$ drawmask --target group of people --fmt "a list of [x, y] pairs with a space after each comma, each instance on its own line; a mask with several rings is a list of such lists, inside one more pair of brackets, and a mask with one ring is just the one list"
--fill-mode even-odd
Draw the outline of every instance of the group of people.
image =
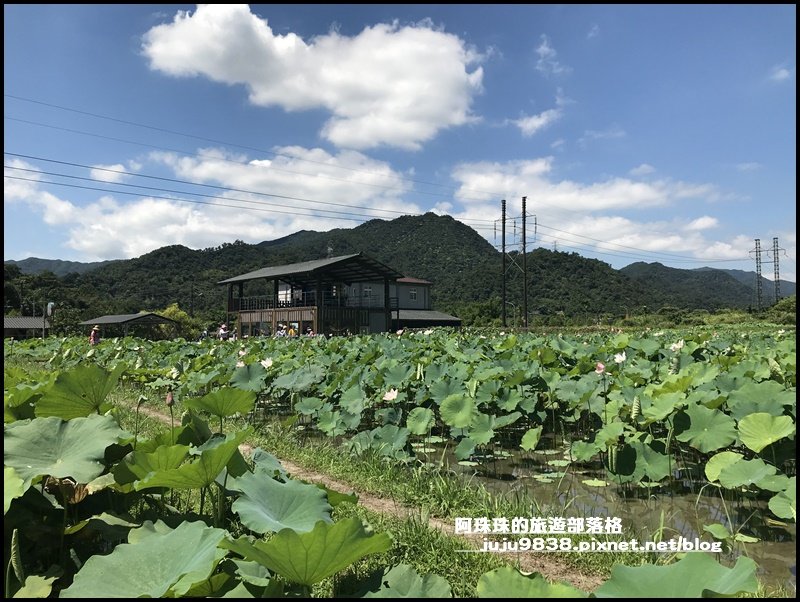
[[[277, 337], [295, 337], [299, 334], [294, 324], [279, 323], [275, 335]], [[304, 334], [307, 336], [314, 336], [314, 332], [310, 325], [308, 326]]]

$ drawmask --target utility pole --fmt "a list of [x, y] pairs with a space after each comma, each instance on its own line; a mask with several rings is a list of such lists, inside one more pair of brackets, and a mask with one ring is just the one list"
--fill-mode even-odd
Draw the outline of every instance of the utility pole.
[[506, 304], [506, 201], [504, 198], [501, 202], [502, 228], [502, 323], [503, 327], [507, 327]]
[[773, 250], [774, 272], [774, 281], [775, 301], [776, 305], [780, 298], [780, 285], [779, 262], [779, 251], [778, 238], [774, 236], [773, 241]]
[[526, 243], [526, 202], [527, 196], [522, 196], [522, 243], [523, 265], [523, 316], [522, 325], [527, 331], [528, 325], [528, 287], [527, 266]]

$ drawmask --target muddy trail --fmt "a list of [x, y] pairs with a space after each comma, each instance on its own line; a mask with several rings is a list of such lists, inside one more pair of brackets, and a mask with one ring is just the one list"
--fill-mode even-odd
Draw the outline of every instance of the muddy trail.
[[[421, 508], [400, 504], [391, 499], [374, 495], [370, 492], [361, 490], [346, 482], [332, 478], [326, 474], [307, 469], [287, 459], [278, 458], [282, 465], [292, 478], [315, 484], [322, 484], [331, 489], [345, 493], [354, 492], [358, 497], [358, 503], [370, 511], [403, 519], [410, 518], [419, 518], [424, 514]], [[602, 577], [582, 573], [573, 567], [555, 558], [553, 554], [529, 552], [502, 553], [509, 563], [524, 572], [537, 572], [549, 580], [566, 582], [586, 592], [591, 592], [605, 581]], [[428, 526], [450, 536], [457, 537], [465, 541], [465, 547], [478, 549], [482, 546], [483, 538], [482, 534], [462, 535], [455, 536], [455, 522], [451, 519], [441, 519], [433, 517], [428, 519]], [[170, 425], [170, 416], [152, 409], [142, 407], [139, 411]], [[249, 458], [253, 449], [250, 445], [242, 444], [239, 449], [245, 457]]]

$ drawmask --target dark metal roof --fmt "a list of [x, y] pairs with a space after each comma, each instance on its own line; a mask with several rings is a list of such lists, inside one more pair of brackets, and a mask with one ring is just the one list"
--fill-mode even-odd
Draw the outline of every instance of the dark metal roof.
[[403, 277], [401, 273], [371, 258], [360, 253], [355, 254], [285, 265], [268, 267], [224, 280], [218, 282], [218, 284], [227, 284], [244, 282], [259, 279], [278, 279], [285, 282], [300, 285], [314, 285], [319, 278], [323, 283], [340, 282], [346, 283], [379, 281], [387, 278], [393, 281]]
[[43, 323], [43, 317], [29, 316], [4, 316], [4, 329], [42, 329], [43, 324], [45, 328], [50, 328], [50, 322], [45, 318]]
[[110, 325], [133, 324], [133, 323], [144, 324], [175, 323], [175, 320], [170, 319], [151, 312], [144, 313], [117, 315], [109, 315], [91, 319], [80, 323], [80, 325]]
[[399, 309], [399, 320], [402, 321], [429, 322], [445, 322], [460, 323], [461, 319], [457, 317], [441, 312], [433, 310], [419, 310]]
[[411, 277], [398, 278], [397, 282], [409, 284], [414, 284], [429, 285], [433, 284], [432, 282], [424, 279]]

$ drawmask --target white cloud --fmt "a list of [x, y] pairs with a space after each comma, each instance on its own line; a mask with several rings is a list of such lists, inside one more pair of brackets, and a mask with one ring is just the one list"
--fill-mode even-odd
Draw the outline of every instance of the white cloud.
[[622, 138], [627, 135], [623, 129], [616, 125], [603, 130], [586, 130], [583, 135], [583, 136], [578, 139], [578, 144], [585, 149], [590, 141]]
[[513, 124], [520, 128], [524, 136], [529, 137], [561, 118], [562, 114], [562, 109], [550, 109], [536, 115], [531, 116], [512, 121]]
[[111, 183], [120, 182], [126, 179], [128, 175], [123, 164], [114, 164], [112, 165], [96, 165], [90, 171], [91, 176], [93, 179]]
[[[132, 201], [126, 196], [117, 198], [111, 193], [86, 205], [58, 198], [43, 189], [41, 184], [5, 178], [5, 203], [25, 203], [49, 225], [59, 225], [67, 232], [66, 247], [79, 252], [85, 261], [136, 257], [158, 248], [178, 244], [197, 249], [218, 246], [221, 242], [239, 240], [254, 244], [304, 230], [326, 231], [336, 228], [351, 228], [370, 218], [393, 219], [404, 214], [422, 213], [421, 207], [403, 197], [410, 189], [406, 174], [397, 173], [387, 165], [355, 151], [346, 151], [333, 155], [322, 150], [282, 146], [271, 159], [251, 159], [216, 149], [203, 149], [199, 157], [187, 157], [165, 152], [153, 152], [148, 160], [169, 167], [178, 179], [211, 185], [217, 188], [203, 190], [203, 194], [218, 194], [216, 198], [192, 196], [190, 192], [198, 187], [186, 187], [187, 192], [172, 199], [142, 197]], [[17, 160], [15, 166], [33, 169], [32, 165]]]
[[647, 163], [644, 163], [628, 171], [630, 176], [637, 177], [647, 175], [655, 172], [655, 168]]
[[761, 164], [757, 162], [745, 162], [736, 165], [736, 169], [741, 172], [751, 172], [756, 171], [762, 168]]
[[560, 63], [557, 59], [557, 51], [551, 46], [549, 38], [543, 33], [540, 38], [540, 44], [536, 49], [536, 53], [539, 57], [536, 64], [536, 69], [546, 75], [557, 75], [569, 73], [571, 68]]
[[483, 58], [456, 36], [433, 28], [429, 22], [402, 27], [396, 22], [368, 27], [354, 37], [341, 36], [335, 30], [307, 41], [294, 34], [276, 35], [264, 20], [251, 13], [248, 5], [199, 5], [194, 13], [179, 11], [172, 22], [154, 27], [144, 35], [143, 51], [153, 69], [175, 76], [202, 76], [227, 84], [243, 84], [248, 88], [250, 101], [259, 106], [277, 106], [289, 111], [323, 108], [332, 114], [320, 133], [339, 147], [363, 149], [386, 145], [413, 150], [434, 137], [440, 130], [469, 123], [475, 119], [470, 110], [472, 98], [481, 91]]
[[600, 27], [596, 24], [592, 24], [592, 25], [587, 35], [587, 39], [591, 39], [598, 36], [600, 32]]
[[789, 68], [784, 65], [777, 65], [772, 67], [768, 75], [768, 79], [774, 82], [783, 82], [794, 78], [795, 72], [795, 68], [793, 67]]
[[[677, 218], [659, 221], [637, 220], [635, 215], [648, 209], [676, 207], [687, 200], [709, 202], [719, 198], [720, 192], [712, 184], [683, 182], [664, 178], [647, 182], [618, 177], [592, 183], [584, 183], [556, 178], [554, 172], [555, 160], [551, 157], [502, 163], [479, 163], [461, 164], [452, 173], [452, 178], [461, 185], [456, 195], [457, 202], [449, 212], [457, 219], [476, 220], [499, 214], [499, 199], [507, 198], [509, 216], [521, 213], [521, 196], [527, 196], [527, 212], [537, 216], [537, 243], [548, 247], [557, 239], [559, 249], [581, 253], [607, 251], [617, 264], [626, 254], [631, 256], [630, 262], [642, 260], [643, 251], [713, 259], [742, 259], [751, 247], [738, 241], [709, 241], [704, 234], [719, 225], [718, 219], [712, 216], [690, 219]], [[658, 262], [657, 256], [648, 260]]]
[[694, 220], [686, 225], [684, 229], [691, 231], [699, 231], [718, 227], [718, 222], [717, 218], [712, 217], [708, 216], [704, 216]]

